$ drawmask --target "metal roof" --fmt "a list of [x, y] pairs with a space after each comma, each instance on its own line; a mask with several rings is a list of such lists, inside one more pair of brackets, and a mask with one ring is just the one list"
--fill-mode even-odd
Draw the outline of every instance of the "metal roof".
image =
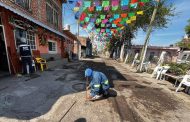
[[56, 30], [48, 26], [37, 20], [32, 17], [29, 16], [25, 14], [19, 10], [17, 10], [1, 2], [0, 1], [0, 6], [5, 8], [13, 12], [14, 13], [19, 15], [26, 19], [27, 19], [32, 22], [50, 31], [56, 34], [65, 38], [69, 39], [67, 36]]

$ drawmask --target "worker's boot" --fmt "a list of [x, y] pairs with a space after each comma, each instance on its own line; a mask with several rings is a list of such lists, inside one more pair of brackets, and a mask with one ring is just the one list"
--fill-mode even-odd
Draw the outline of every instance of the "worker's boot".
[[104, 96], [102, 95], [96, 95], [90, 100], [94, 100], [92, 101], [100, 99]]
[[108, 96], [109, 98], [109, 88], [108, 90], [104, 90], [103, 95], [103, 97], [107, 98]]

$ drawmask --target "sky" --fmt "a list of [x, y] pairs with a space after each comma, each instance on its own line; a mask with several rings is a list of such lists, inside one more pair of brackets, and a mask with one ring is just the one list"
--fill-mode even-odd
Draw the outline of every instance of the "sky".
[[[155, 31], [151, 33], [150, 41], [149, 45], [160, 46], [168, 46], [177, 42], [182, 41], [180, 40], [184, 37], [185, 33], [184, 29], [185, 27], [188, 23], [188, 19], [190, 19], [190, 0], [169, 0], [167, 1], [173, 3], [176, 9], [175, 12], [179, 14], [178, 15], [174, 17], [170, 18], [172, 20], [168, 23], [167, 27], [169, 28], [159, 29], [161, 30], [155, 30]], [[74, 4], [64, 4], [63, 7], [64, 7], [63, 14], [64, 25], [67, 24], [71, 25], [71, 32], [75, 34], [77, 33], [77, 22], [74, 18], [74, 13], [69, 9], [74, 7]], [[146, 36], [146, 32], [144, 32], [141, 30], [139, 30], [136, 36], [132, 41], [133, 44], [144, 44], [145, 36]], [[85, 31], [80, 28], [80, 36], [88, 36], [88, 35]], [[75, 1], [77, 0], [73, 0]], [[64, 11], [65, 9], [65, 13]]]
[[[72, 10], [74, 7], [77, 0], [72, 0], [75, 1], [73, 4], [66, 3], [68, 4], [63, 4], [63, 13], [62, 11], [63, 15], [63, 17], [62, 21], [63, 19], [63, 25], [64, 23], [63, 28], [66, 24], [70, 25], [71, 32], [74, 34], [76, 34], [78, 31], [77, 21], [76, 20], [74, 16], [75, 15]], [[88, 33], [80, 27], [79, 32], [80, 37], [81, 36], [83, 36], [87, 37], [88, 35]]]

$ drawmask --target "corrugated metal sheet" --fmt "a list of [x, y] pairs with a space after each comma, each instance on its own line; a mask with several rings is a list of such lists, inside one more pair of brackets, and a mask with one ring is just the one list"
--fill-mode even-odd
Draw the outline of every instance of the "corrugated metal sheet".
[[0, 1], [0, 6], [5, 8], [13, 12], [14, 13], [19, 15], [26, 19], [27, 19], [32, 22], [50, 31], [54, 33], [67, 39], [69, 39], [67, 36], [56, 30], [51, 28], [50, 27], [35, 19], [34, 18], [29, 16], [25, 14], [19, 10], [15, 10], [15, 9], [1, 2]]

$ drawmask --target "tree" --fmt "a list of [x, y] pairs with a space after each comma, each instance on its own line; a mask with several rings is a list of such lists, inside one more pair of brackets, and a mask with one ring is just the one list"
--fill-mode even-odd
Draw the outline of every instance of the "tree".
[[[137, 16], [137, 20], [127, 26], [125, 26], [125, 28], [123, 32], [123, 35], [121, 40], [116, 38], [120, 38], [122, 37], [114, 36], [111, 40], [113, 41], [114, 38], [118, 41], [122, 41], [122, 43], [128, 44], [129, 47], [131, 45], [131, 41], [135, 36], [137, 31], [141, 29], [143, 29], [143, 31], [146, 31], [150, 23], [151, 16], [156, 5], [156, 4], [155, 0], [151, 0], [150, 2], [146, 3], [146, 5], [142, 7], [139, 6], [138, 8], [129, 8], [128, 10], [122, 11], [119, 6], [118, 10], [114, 11], [110, 10], [110, 11], [98, 11], [89, 12], [87, 9], [83, 11], [86, 13], [91, 14], [92, 14], [92, 18], [94, 16], [98, 17], [103, 14], [104, 15], [112, 15], [117, 13], [118, 14], [124, 13], [135, 12], [143, 10], [144, 12], [144, 14], [139, 16]], [[155, 20], [153, 24], [153, 30], [158, 29], [167, 28], [167, 24], [170, 22], [170, 18], [174, 16], [175, 14], [175, 10], [174, 5], [168, 2], [170, 0], [160, 0], [159, 6], [158, 7], [158, 11]], [[100, 27], [100, 25], [95, 25], [95, 27]], [[93, 2], [95, 0], [89, 0]], [[113, 47], [114, 49], [114, 45], [112, 44]], [[118, 35], [117, 33], [116, 35]], [[111, 41], [110, 43], [112, 43]]]
[[178, 48], [179, 47], [183, 50], [190, 49], [190, 42], [189, 41], [185, 41], [183, 40], [177, 43]]
[[186, 33], [190, 39], [190, 18], [188, 21], [188, 24], [185, 28]]
[[[190, 39], [188, 39], [185, 38], [183, 39], [175, 45], [179, 46], [182, 50], [190, 49]], [[188, 36], [188, 38], [190, 38], [190, 19], [188, 21], [188, 25], [185, 27], [185, 31]]]
[[[174, 16], [175, 14], [175, 8], [173, 4], [168, 4], [168, 1], [170, 0], [160, 0], [160, 2], [158, 6], [158, 10], [153, 24], [153, 30], [158, 29], [167, 28], [167, 24], [170, 22], [170, 18]], [[156, 3], [154, 2], [148, 2], [150, 3], [146, 3], [148, 4], [141, 9], [145, 10], [144, 14], [143, 16], [139, 16], [136, 22], [136, 25], [135, 26], [139, 29], [144, 29], [142, 30], [146, 31], [150, 23], [151, 16], [153, 12], [156, 5]]]

